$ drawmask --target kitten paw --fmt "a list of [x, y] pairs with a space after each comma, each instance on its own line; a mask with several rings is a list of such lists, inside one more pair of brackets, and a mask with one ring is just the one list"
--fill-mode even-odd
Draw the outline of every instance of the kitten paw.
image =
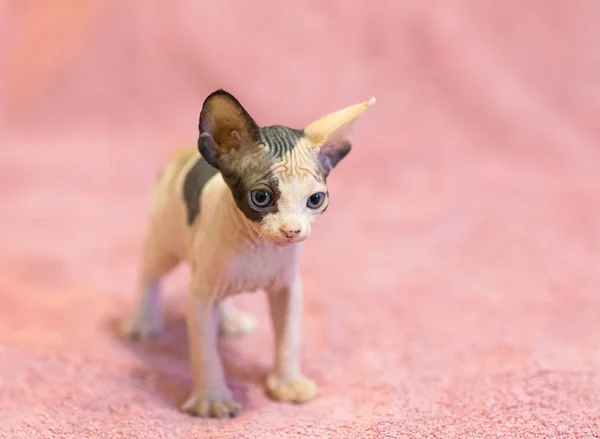
[[162, 320], [157, 316], [152, 317], [148, 316], [141, 316], [136, 314], [124, 321], [121, 328], [121, 332], [124, 337], [133, 340], [143, 340], [153, 338], [160, 334], [162, 326]]
[[219, 326], [219, 330], [222, 335], [229, 336], [239, 336], [251, 332], [256, 326], [256, 319], [249, 313], [236, 309], [232, 309], [223, 315], [220, 320]]
[[278, 375], [272, 372], [267, 379], [266, 386], [271, 396], [281, 402], [288, 402], [301, 403], [306, 402], [314, 398], [317, 393], [317, 385], [311, 380], [302, 376], [292, 379], [283, 379]]
[[240, 412], [242, 408], [240, 404], [233, 400], [232, 396], [225, 396], [222, 398], [209, 398], [202, 394], [194, 393], [187, 399], [181, 407], [181, 410], [191, 415], [206, 418], [230, 418], [234, 417]]

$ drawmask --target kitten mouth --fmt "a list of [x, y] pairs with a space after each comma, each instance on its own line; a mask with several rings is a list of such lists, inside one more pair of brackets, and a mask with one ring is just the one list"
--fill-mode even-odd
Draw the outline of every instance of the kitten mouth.
[[300, 243], [306, 240], [307, 237], [299, 237], [295, 238], [291, 238], [274, 240], [270, 241], [274, 244], [280, 247], [284, 247], [289, 245], [296, 244]]
[[294, 238], [288, 239], [285, 241], [289, 244], [291, 244], [300, 243], [306, 240], [308, 238], [306, 237], [297, 237], [299, 238]]

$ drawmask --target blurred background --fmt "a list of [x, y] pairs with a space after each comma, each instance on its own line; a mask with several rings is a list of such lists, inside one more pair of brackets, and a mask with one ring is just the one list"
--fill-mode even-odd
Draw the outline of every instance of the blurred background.
[[[402, 431], [409, 419], [420, 433], [453, 420], [489, 429], [488, 409], [510, 414], [512, 397], [494, 374], [507, 373], [521, 401], [536, 400], [527, 389], [532, 370], [553, 370], [539, 392], [586, 391], [587, 404], [558, 398], [524, 423], [496, 428], [526, 428], [545, 416], [577, 430], [599, 408], [596, 383], [599, 361], [600, 149], [600, 4], [592, 0], [534, 0], [426, 2], [420, 0], [261, 2], [221, 1], [8, 0], [0, 3], [0, 341], [7, 352], [0, 364], [4, 376], [21, 377], [29, 370], [63, 370], [81, 359], [109, 371], [102, 381], [133, 398], [144, 386], [129, 388], [119, 378], [134, 362], [108, 334], [104, 321], [121, 316], [132, 301], [141, 236], [144, 232], [150, 187], [163, 161], [177, 147], [196, 142], [198, 113], [207, 94], [220, 87], [234, 93], [260, 125], [281, 124], [300, 128], [328, 112], [375, 96], [377, 101], [356, 124], [353, 150], [331, 177], [332, 206], [316, 227], [304, 264], [307, 293], [306, 346], [308, 368], [326, 390], [321, 402], [303, 409], [301, 417], [316, 436], [323, 425]], [[159, 363], [157, 385], [173, 398], [150, 408], [157, 418], [182, 421], [174, 409], [189, 385], [184, 357], [176, 365]], [[64, 396], [41, 374], [34, 380], [43, 395], [35, 402], [11, 387], [15, 397], [2, 408], [16, 416], [27, 405], [43, 412]], [[267, 368], [270, 338], [265, 321], [252, 341], [234, 351]], [[80, 395], [51, 422], [75, 418], [91, 396]], [[344, 400], [344, 409], [322, 422], [313, 411], [330, 409]], [[251, 390], [250, 407], [270, 407], [259, 389]], [[70, 381], [95, 382], [93, 372], [73, 372]], [[243, 298], [247, 306], [267, 316], [257, 298]], [[454, 386], [458, 375], [472, 393], [466, 396]], [[175, 277], [173, 289], [185, 290], [186, 277]], [[96, 390], [108, 401], [119, 400], [108, 390]], [[583, 378], [560, 374], [561, 369], [584, 373]], [[88, 417], [105, 419], [88, 407]], [[181, 384], [170, 382], [180, 369]], [[266, 432], [284, 419], [261, 427]], [[290, 407], [281, 416], [296, 416]], [[433, 384], [427, 377], [442, 377]]]

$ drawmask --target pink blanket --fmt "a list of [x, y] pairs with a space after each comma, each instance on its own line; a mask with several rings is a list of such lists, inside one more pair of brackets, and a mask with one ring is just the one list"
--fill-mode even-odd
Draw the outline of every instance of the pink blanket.
[[[22, 0], [2, 3], [1, 13], [0, 242], [0, 438], [455, 438], [591, 438], [600, 435], [600, 25], [600, 4], [596, 1], [529, 0], [428, 2], [420, 0], [266, 2], [213, 2]], [[309, 241], [303, 268], [306, 293], [303, 368], [321, 386], [318, 400], [303, 406], [275, 403], [264, 395], [263, 379], [271, 363], [272, 337], [262, 294], [242, 296], [238, 302], [261, 317], [257, 331], [245, 338], [224, 340], [221, 347], [231, 385], [246, 409], [237, 419], [216, 421], [193, 418], [177, 411], [191, 386], [182, 309], [187, 286], [187, 269], [179, 270], [166, 284], [170, 318], [164, 336], [153, 342], [138, 344], [121, 341], [114, 327], [132, 305], [140, 241], [145, 229], [150, 187], [161, 163], [176, 146], [195, 142], [197, 118], [204, 96], [220, 86], [234, 93], [262, 125], [279, 123], [299, 127], [332, 110], [375, 96], [378, 102], [357, 121], [354, 150], [331, 176], [331, 205]]]

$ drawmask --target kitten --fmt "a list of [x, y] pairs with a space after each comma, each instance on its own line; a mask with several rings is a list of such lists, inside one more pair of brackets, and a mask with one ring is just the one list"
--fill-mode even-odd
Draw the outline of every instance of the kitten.
[[267, 291], [275, 337], [274, 367], [266, 382], [267, 391], [277, 400], [300, 403], [312, 399], [317, 393], [316, 384], [301, 373], [299, 352], [302, 305], [302, 281], [297, 268], [303, 243], [311, 234], [311, 225], [327, 208], [329, 200], [326, 179], [332, 169], [349, 153], [351, 146], [349, 135], [352, 123], [375, 99], [334, 112], [299, 130], [281, 126], [259, 127], [235, 97], [223, 90], [216, 90], [205, 99], [199, 120], [198, 147], [179, 150], [166, 164], [153, 191], [149, 233], [146, 237], [141, 265], [139, 292], [135, 311], [124, 327], [125, 334], [132, 338], [146, 338], [160, 331], [162, 317], [159, 287], [160, 279], [182, 261], [189, 262], [192, 272], [187, 314], [190, 356], [194, 388], [181, 410], [202, 417], [234, 417], [241, 408], [226, 385], [221, 361], [217, 349], [217, 333], [238, 334], [251, 330], [256, 323], [251, 316], [235, 308], [225, 299], [237, 293], [261, 289]]

